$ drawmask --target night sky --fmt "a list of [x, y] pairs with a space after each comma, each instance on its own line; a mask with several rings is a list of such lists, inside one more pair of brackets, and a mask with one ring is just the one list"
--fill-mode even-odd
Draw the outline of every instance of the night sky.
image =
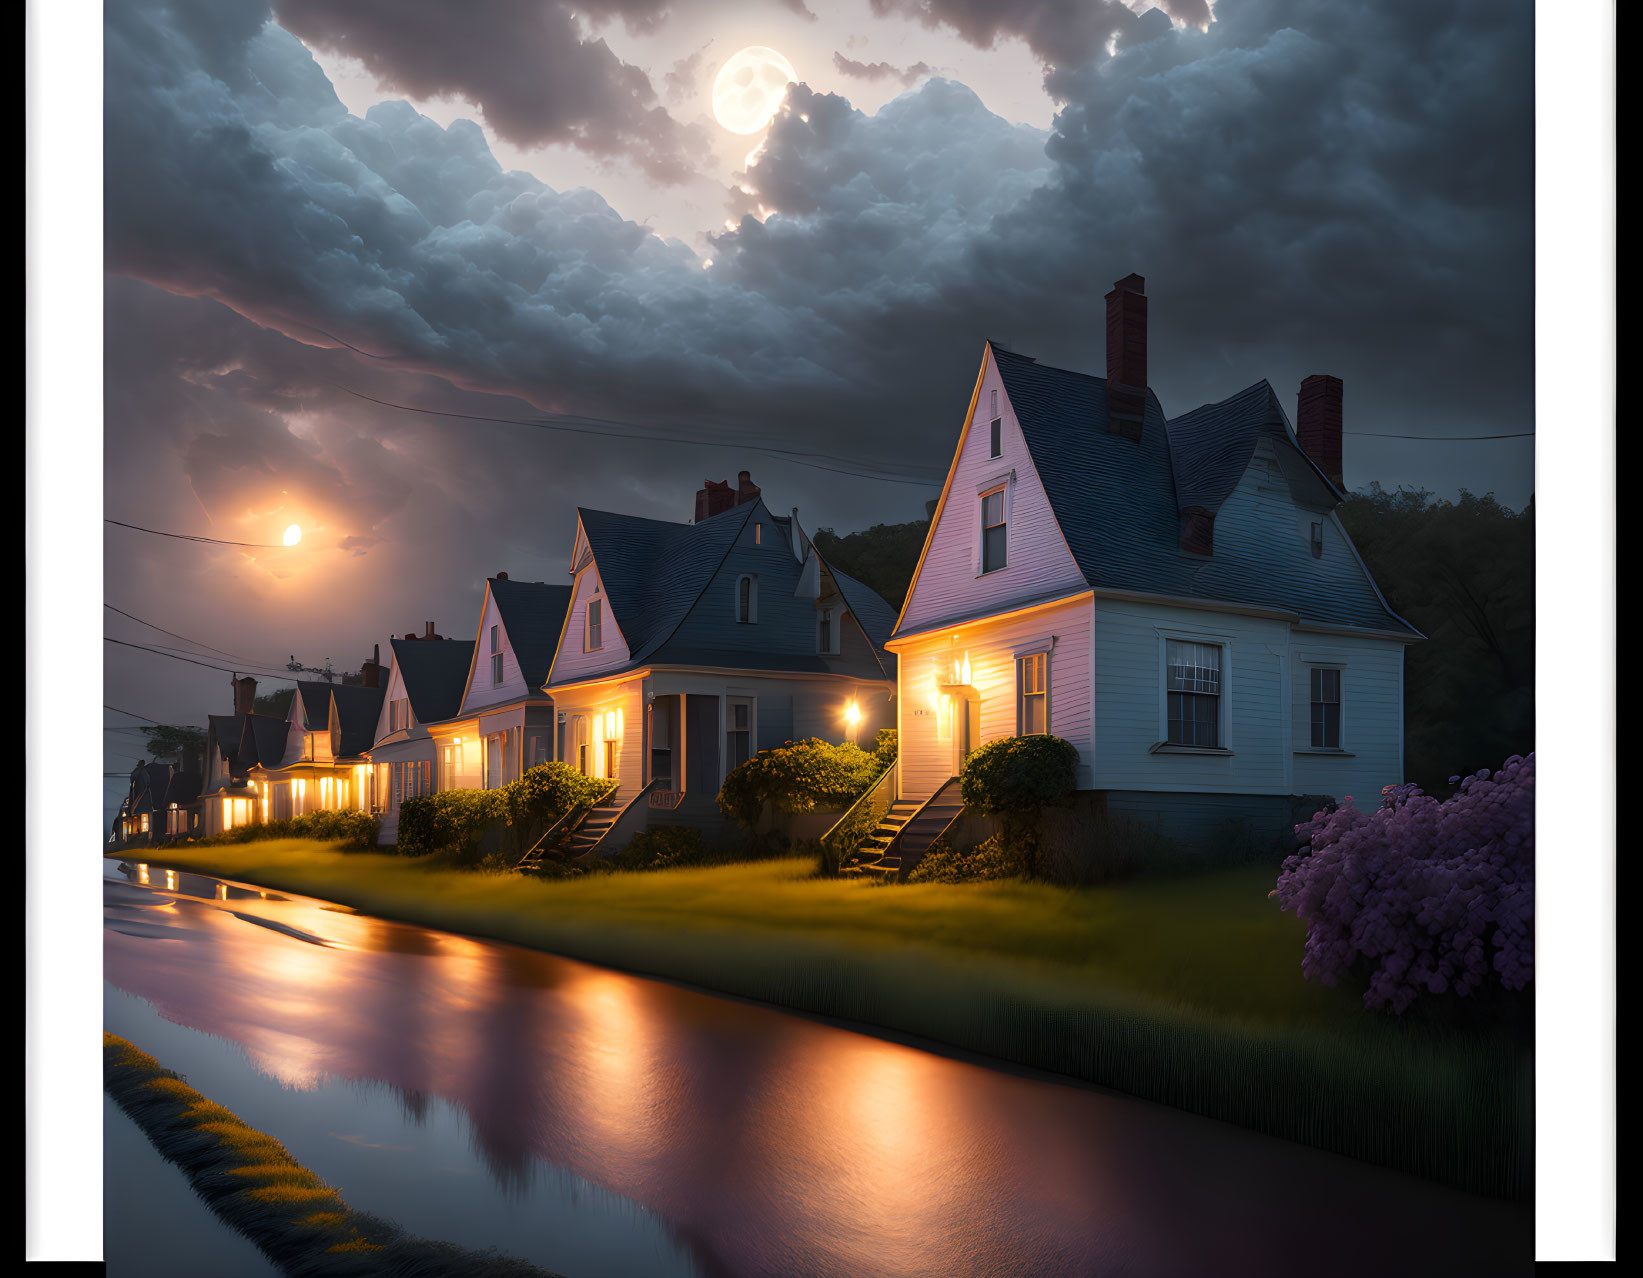
[[[1171, 416], [1268, 378], [1291, 409], [1302, 377], [1328, 371], [1346, 381], [1346, 482], [1494, 493], [1515, 507], [1533, 495], [1533, 438], [1456, 442], [1357, 435], [1501, 435], [1533, 430], [1533, 22], [1523, 0], [1168, 0], [1163, 10], [1102, 0], [854, 0], [809, 10], [803, 0], [597, 0], [566, 6], [553, 0], [111, 0], [105, 21], [105, 514], [152, 528], [265, 544], [295, 521], [306, 531], [297, 550], [245, 550], [107, 529], [105, 602], [187, 637], [189, 645], [108, 612], [106, 636], [190, 648], [200, 660], [265, 671], [298, 660], [356, 670], [373, 645], [433, 620], [446, 636], [472, 636], [485, 576], [564, 581], [578, 504], [685, 520], [700, 482], [750, 470], [772, 508], [839, 531], [917, 518], [940, 487], [987, 337], [1055, 365], [1104, 372], [1103, 294], [1131, 270], [1148, 279], [1151, 383]], [[197, 723], [230, 709], [228, 674], [106, 644], [105, 702], [160, 720]], [[752, 43], [783, 53], [800, 80], [766, 132], [737, 136], [715, 122], [709, 89], [724, 60]], [[127, 768], [144, 749], [132, 732], [107, 732], [106, 772]]]

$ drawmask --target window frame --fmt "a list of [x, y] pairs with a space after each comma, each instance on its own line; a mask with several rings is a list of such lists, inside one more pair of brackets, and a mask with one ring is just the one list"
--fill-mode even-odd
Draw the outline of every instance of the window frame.
[[[1046, 647], [1015, 654], [1016, 698], [1016, 736], [1051, 735], [1050, 716], [1050, 650]], [[1029, 697], [1038, 699], [1042, 718], [1042, 726], [1032, 731], [1027, 730]], [[1029, 691], [1025, 675], [1035, 666], [1038, 673], [1038, 687]]]
[[1324, 523], [1323, 519], [1310, 520], [1309, 535], [1309, 546], [1312, 557], [1319, 560], [1323, 557], [1324, 541]]
[[500, 638], [500, 624], [492, 624], [490, 628], [490, 643], [489, 650], [492, 687], [498, 687], [502, 685], [504, 673], [503, 650]]
[[[1232, 709], [1234, 646], [1232, 636], [1214, 632], [1158, 627], [1159, 739], [1151, 753], [1176, 753], [1224, 756], [1232, 754], [1235, 736]], [[1210, 746], [1174, 742], [1170, 738], [1170, 695], [1184, 690], [1169, 688], [1169, 645], [1173, 642], [1219, 648], [1219, 692], [1185, 692], [1184, 696], [1217, 696], [1216, 745]]]
[[[758, 624], [758, 573], [741, 573], [736, 576], [733, 593], [733, 616], [737, 624]], [[747, 589], [747, 599], [746, 616], [743, 615], [743, 587], [745, 582]]]
[[588, 601], [584, 614], [584, 652], [602, 651], [603, 598], [596, 592]]
[[[1308, 679], [1308, 751], [1333, 753], [1346, 751], [1345, 722], [1345, 668], [1343, 663], [1333, 662], [1307, 663]], [[1335, 707], [1334, 744], [1327, 743], [1328, 730], [1327, 715], [1324, 723], [1320, 725], [1317, 712], [1318, 707], [1331, 705]], [[1335, 696], [1333, 703], [1319, 700], [1320, 681], [1319, 675], [1334, 674]], [[1317, 740], [1321, 726], [1325, 742]]]
[[[746, 735], [746, 759], [751, 759], [757, 752], [757, 696], [726, 693], [722, 701], [722, 730], [721, 781], [737, 764], [732, 763], [731, 739], [734, 733]], [[734, 728], [734, 709], [744, 706], [747, 710], [747, 724], [745, 728]]]
[[[1008, 529], [1010, 521], [1009, 498], [1010, 485], [1008, 480], [988, 487], [978, 495], [978, 576], [984, 576], [1007, 569], [1009, 565], [1008, 541]], [[1002, 530], [1001, 562], [992, 565], [988, 564], [988, 531], [995, 528]], [[998, 498], [999, 515], [997, 523], [987, 524], [987, 501], [994, 496]]]

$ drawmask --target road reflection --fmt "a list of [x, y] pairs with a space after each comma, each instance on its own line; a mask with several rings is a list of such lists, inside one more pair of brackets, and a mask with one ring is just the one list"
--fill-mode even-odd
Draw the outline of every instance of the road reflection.
[[1145, 1275], [1330, 1273], [1527, 1272], [1527, 1213], [1134, 1100], [994, 1071], [816, 1022], [556, 957], [394, 923], [300, 898], [132, 862], [105, 883], [105, 976], [180, 1025], [236, 1041], [259, 1068], [295, 1090], [337, 1078], [386, 1083], [414, 1118], [434, 1095], [461, 1107], [499, 1194], [517, 1193], [542, 1161], [636, 1201], [668, 1222], [708, 1275]]

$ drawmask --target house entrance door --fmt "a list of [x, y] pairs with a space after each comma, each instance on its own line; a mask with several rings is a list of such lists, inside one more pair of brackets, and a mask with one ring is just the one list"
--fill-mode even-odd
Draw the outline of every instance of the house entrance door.
[[979, 700], [972, 696], [959, 696], [953, 702], [953, 754], [952, 775], [959, 775], [968, 756], [979, 744], [980, 730]]

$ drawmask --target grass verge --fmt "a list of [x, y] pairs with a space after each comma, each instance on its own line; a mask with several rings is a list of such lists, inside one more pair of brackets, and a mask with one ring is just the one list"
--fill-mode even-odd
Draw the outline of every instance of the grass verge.
[[138, 1125], [161, 1154], [182, 1168], [192, 1187], [221, 1219], [255, 1243], [276, 1265], [289, 1274], [333, 1278], [386, 1275], [395, 1278], [440, 1274], [469, 1278], [559, 1278], [550, 1272], [520, 1260], [409, 1236], [388, 1221], [348, 1208], [336, 1191], [295, 1160], [279, 1141], [246, 1125], [228, 1110], [211, 1101], [124, 1038], [104, 1033], [104, 1082], [109, 1095]]
[[1532, 1056], [1507, 1036], [1369, 1015], [1351, 992], [1321, 988], [1300, 976], [1302, 926], [1266, 899], [1273, 875], [1260, 868], [1074, 890], [1026, 882], [885, 886], [810, 877], [810, 862], [789, 860], [552, 881], [451, 871], [402, 857], [343, 853], [295, 840], [224, 848], [167, 849], [159, 863], [336, 901], [379, 916], [520, 944], [910, 1035], [1064, 1075], [1493, 1196], [1526, 1199], [1532, 1187]]

